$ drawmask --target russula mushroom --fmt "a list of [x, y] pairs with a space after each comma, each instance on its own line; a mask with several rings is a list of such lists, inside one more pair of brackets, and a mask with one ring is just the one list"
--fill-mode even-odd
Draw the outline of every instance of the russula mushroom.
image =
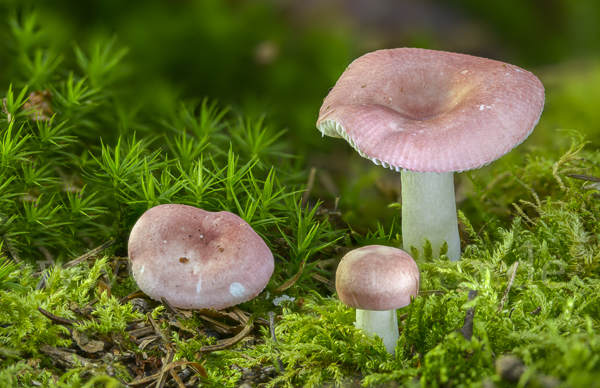
[[460, 242], [457, 223], [453, 173], [479, 168], [504, 155], [527, 138], [539, 120], [544, 104], [544, 88], [538, 78], [528, 71], [506, 63], [462, 54], [412, 48], [400, 48], [378, 51], [364, 55], [350, 64], [325, 99], [320, 111], [317, 126], [323, 135], [344, 138], [364, 157], [383, 167], [402, 172], [402, 232], [404, 249], [409, 251], [412, 245], [422, 253], [423, 238], [429, 239], [436, 256], [445, 240], [448, 245], [448, 256], [453, 262], [460, 259]]
[[402, 250], [385, 246], [373, 245], [356, 249], [346, 254], [342, 259], [336, 271], [336, 290], [341, 301], [346, 305], [356, 309], [356, 327], [362, 329], [369, 335], [376, 334], [381, 338], [388, 352], [393, 354], [396, 343], [399, 337], [396, 309], [404, 307], [411, 303], [411, 297], [417, 297], [419, 288], [419, 269], [411, 256]]
[[187, 309], [215, 308], [220, 309], [250, 300], [259, 294], [267, 284], [274, 270], [274, 261], [272, 253], [259, 235], [251, 228], [249, 224], [236, 215], [225, 211], [214, 213], [190, 206], [171, 204], [157, 206], [146, 211], [135, 224], [130, 235], [128, 247], [134, 277], [142, 291], [155, 300], [160, 300], [163, 296], [175, 307]]

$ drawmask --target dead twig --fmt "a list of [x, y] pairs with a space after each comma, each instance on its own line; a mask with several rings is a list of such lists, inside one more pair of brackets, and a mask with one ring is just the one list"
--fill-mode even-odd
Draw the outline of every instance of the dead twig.
[[307, 187], [302, 197], [302, 202], [300, 202], [304, 205], [306, 205], [314, 184], [314, 181], [316, 173], [316, 167], [312, 167], [310, 171], [309, 176], [307, 183]]
[[168, 341], [167, 337], [156, 321], [152, 318], [152, 314], [151, 313], [147, 313], [147, 317], [156, 335], [164, 341], [164, 343], [168, 343]]
[[[116, 243], [116, 239], [111, 239], [94, 249], [81, 256], [76, 259], [61, 266], [63, 269], [71, 267], [76, 265], [98, 254], [109, 247]], [[32, 275], [34, 277], [42, 276], [36, 287], [36, 291], [45, 288], [47, 279], [49, 275], [49, 269], [45, 269]], [[49, 254], [44, 247], [38, 247], [46, 256], [47, 259], [53, 263], [52, 258], [48, 256]], [[18, 261], [18, 257], [14, 260]]]
[[497, 311], [499, 314], [502, 310], [506, 301], [507, 301], [509, 292], [512, 286], [517, 270], [519, 264], [518, 260], [517, 262], [515, 262], [513, 266], [514, 268], [510, 277], [509, 280], [507, 287], [504, 293]]
[[38, 291], [44, 289], [46, 286], [46, 282], [49, 277], [49, 272], [48, 270], [44, 270], [36, 286], [36, 289], [34, 290]]
[[175, 361], [177, 362], [172, 362], [167, 365], [158, 373], [127, 383], [127, 386], [135, 387], [144, 385], [152, 383], [155, 384], [161, 375], [162, 372], [171, 371], [175, 368], [185, 366], [204, 378], [209, 377], [205, 369], [202, 365], [195, 362], [185, 361]]
[[21, 263], [21, 261], [18, 252], [13, 246], [6, 234], [3, 234], [2, 237], [4, 244], [8, 250], [11, 255], [13, 259], [16, 263]]
[[234, 305], [231, 309], [232, 313], [237, 317], [237, 319], [241, 324], [246, 325], [248, 322], [249, 318], [239, 307], [235, 306]]
[[68, 268], [76, 265], [90, 258], [95, 256], [116, 243], [116, 239], [111, 239], [106, 242], [88, 252], [69, 262], [64, 264], [61, 268]]
[[159, 374], [156, 385], [157, 388], [163, 388], [165, 383], [166, 383], [167, 377], [167, 372], [174, 370], [168, 368], [169, 364], [171, 364], [173, 360], [174, 354], [174, 352], [169, 346], [166, 357], [163, 360], [163, 366]]
[[580, 174], [569, 174], [565, 175], [571, 178], [582, 180], [594, 182], [600, 182], [600, 178], [598, 177], [588, 175]]
[[231, 338], [223, 340], [217, 341], [217, 345], [211, 345], [203, 347], [198, 351], [202, 352], [209, 352], [226, 349], [234, 345], [238, 342], [242, 340], [245, 336], [249, 334], [254, 327], [252, 318], [250, 319], [242, 331], [235, 336]]
[[80, 323], [78, 321], [70, 319], [57, 316], [39, 307], [38, 306], [38, 311], [43, 315], [51, 320], [56, 324], [58, 324], [68, 326], [72, 326], [72, 325]]
[[186, 388], [185, 385], [179, 376], [175, 371], [174, 369], [171, 369], [170, 372], [171, 375], [174, 381], [175, 381], [179, 388]]
[[[271, 336], [273, 341], [278, 344], [275, 333], [275, 314], [273, 311], [269, 311], [268, 316], [269, 314], [270, 330]], [[285, 371], [284, 365], [279, 357], [277, 357], [278, 364], [280, 371], [280, 372], [284, 373]]]
[[303, 271], [305, 267], [306, 262], [306, 258], [301, 262], [299, 271], [291, 278], [282, 284], [274, 290], [272, 291], [275, 293], [280, 293], [293, 286], [298, 280], [302, 274]]
[[[472, 337], [473, 333], [474, 313], [474, 307], [472, 307], [467, 310], [463, 326], [459, 329], [457, 331], [461, 333], [466, 340], [470, 341]], [[478, 293], [478, 290], [469, 290], [468, 297], [469, 302], [475, 299]]]
[[212, 324], [215, 331], [222, 334], [231, 335], [232, 333], [232, 327], [224, 323], [220, 322], [217, 320], [202, 314], [198, 314], [199, 317], [204, 320]]
[[124, 297], [119, 300], [119, 303], [122, 304], [132, 299], [137, 298], [149, 298], [148, 296], [139, 289], [135, 291]]
[[87, 367], [95, 365], [90, 359], [82, 357], [74, 353], [54, 347], [47, 345], [41, 345], [39, 349], [40, 351], [55, 361], [60, 365], [67, 367], [72, 368], [79, 366]]
[[325, 285], [327, 287], [334, 290], [335, 289], [335, 285], [334, 282], [321, 276], [317, 274], [312, 274], [311, 277], [314, 280]]
[[186, 319], [180, 312], [176, 310], [174, 306], [172, 306], [170, 302], [165, 298], [161, 296], [161, 300], [166, 309], [170, 312], [176, 316], [180, 319], [184, 320]]

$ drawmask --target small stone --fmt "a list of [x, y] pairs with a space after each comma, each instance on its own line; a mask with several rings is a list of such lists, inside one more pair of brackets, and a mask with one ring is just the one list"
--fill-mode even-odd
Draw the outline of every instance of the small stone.
[[504, 380], [511, 382], [518, 382], [520, 378], [525, 371], [525, 366], [520, 359], [514, 356], [510, 355], [503, 355], [498, 358], [495, 363], [496, 369], [497, 374]]
[[145, 314], [150, 308], [149, 302], [144, 299], [140, 298], [135, 298], [130, 301], [131, 306], [132, 304], [132, 309], [135, 313], [135, 311], [142, 313], [140, 314]]

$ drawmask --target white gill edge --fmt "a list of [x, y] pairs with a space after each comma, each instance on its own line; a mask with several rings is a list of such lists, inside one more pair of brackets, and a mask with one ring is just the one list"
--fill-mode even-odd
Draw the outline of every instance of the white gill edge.
[[341, 138], [345, 139], [361, 156], [367, 159], [372, 161], [375, 165], [380, 165], [385, 168], [388, 168], [397, 172], [406, 171], [404, 168], [390, 164], [377, 158], [368, 156], [361, 150], [359, 148], [346, 132], [342, 125], [334, 120], [325, 120], [317, 127], [321, 132], [323, 136], [327, 136]]
[[[408, 170], [402, 167], [396, 166], [376, 158], [370, 157], [360, 150], [354, 141], [348, 135], [342, 125], [334, 120], [329, 119], [324, 121], [316, 127], [321, 131], [322, 136], [327, 136], [345, 139], [361, 156], [373, 162], [374, 164], [383, 166], [384, 168], [388, 168], [397, 172], [408, 171]], [[501, 155], [496, 158], [481, 165], [461, 170], [447, 171], [448, 172], [454, 172], [458, 173], [477, 169], [488, 165], [492, 162], [507, 154], [526, 140], [533, 131], [539, 122], [544, 107], [543, 105], [540, 114], [533, 125], [522, 139]]]

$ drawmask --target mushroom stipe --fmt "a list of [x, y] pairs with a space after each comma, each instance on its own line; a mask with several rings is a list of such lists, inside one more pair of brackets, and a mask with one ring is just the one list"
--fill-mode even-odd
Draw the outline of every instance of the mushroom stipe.
[[341, 301], [348, 306], [356, 309], [356, 320], [355, 325], [369, 335], [376, 334], [382, 339], [387, 351], [393, 354], [399, 335], [396, 309], [404, 307], [411, 303], [411, 298], [415, 298], [418, 294], [420, 277], [418, 268], [415, 262], [409, 254], [399, 249], [385, 246], [373, 245], [356, 249], [350, 252], [343, 257], [336, 271], [336, 290]]
[[447, 256], [453, 261], [459, 260], [461, 251], [454, 194], [453, 173], [479, 168], [504, 155], [527, 138], [537, 124], [544, 105], [544, 87], [536, 76], [516, 66], [488, 59], [461, 54], [413, 48], [400, 48], [369, 53], [352, 62], [326, 97], [320, 110], [317, 127], [324, 135], [343, 138], [364, 157], [379, 165], [402, 173], [402, 233], [404, 249], [410, 251], [411, 245], [423, 253], [423, 238], [428, 238], [437, 257], [445, 240], [448, 246]]

